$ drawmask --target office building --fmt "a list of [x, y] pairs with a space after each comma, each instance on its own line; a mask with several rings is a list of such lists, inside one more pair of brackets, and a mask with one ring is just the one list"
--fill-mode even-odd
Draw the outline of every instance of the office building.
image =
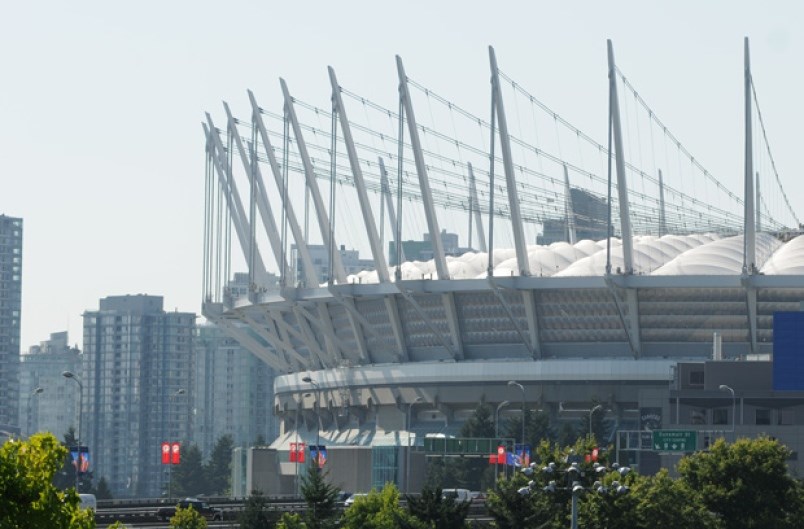
[[77, 346], [70, 346], [67, 331], [51, 333], [50, 339], [29, 348], [28, 353], [21, 356], [20, 371], [20, 424], [23, 435], [29, 436], [37, 432], [50, 432], [62, 441], [70, 426], [77, 427], [78, 421], [79, 387], [61, 374], [67, 370], [82, 379], [81, 353]]
[[194, 442], [198, 445], [205, 457], [209, 456], [216, 442], [224, 435], [231, 435], [235, 446], [249, 447], [260, 441], [268, 444], [277, 436], [277, 428], [272, 409], [274, 372], [270, 367], [214, 325], [201, 325], [197, 327], [196, 344], [194, 418]]
[[167, 486], [167, 469], [161, 465], [161, 443], [168, 441], [188, 442], [192, 437], [191, 426], [192, 422], [191, 405], [193, 395], [195, 314], [184, 312], [164, 312], [162, 296], [129, 295], [108, 297], [100, 300], [99, 310], [84, 312], [83, 420], [96, 478], [105, 477], [115, 497], [158, 497]]
[[22, 255], [23, 223], [22, 219], [0, 214], [0, 432], [19, 433], [18, 403], [19, 391], [19, 367], [20, 345]]

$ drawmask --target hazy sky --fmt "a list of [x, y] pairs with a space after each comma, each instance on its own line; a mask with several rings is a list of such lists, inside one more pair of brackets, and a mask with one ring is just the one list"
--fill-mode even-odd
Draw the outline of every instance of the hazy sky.
[[200, 125], [206, 110], [222, 121], [221, 99], [229, 101], [236, 113], [247, 115], [246, 89], [253, 89], [263, 107], [281, 110], [278, 76], [285, 77], [297, 97], [326, 108], [330, 93], [325, 66], [333, 65], [342, 85], [394, 109], [398, 91], [394, 55], [402, 55], [409, 75], [485, 117], [489, 98], [487, 45], [495, 46], [501, 68], [575, 124], [604, 142], [606, 117], [606, 38], [614, 41], [619, 66], [668, 125], [709, 170], [739, 192], [742, 167], [742, 38], [751, 37], [753, 73], [779, 172], [798, 214], [804, 189], [799, 169], [804, 117], [804, 5], [800, 1], [544, 2], [411, 1], [407, 2], [331, 2], [159, 1], [120, 2], [78, 1], [7, 2], [0, 18], [0, 213], [24, 218], [22, 350], [47, 338], [50, 332], [69, 330], [72, 342], [81, 344], [81, 314], [105, 296], [144, 293], [164, 296], [166, 309], [200, 312], [204, 158], [204, 142]]

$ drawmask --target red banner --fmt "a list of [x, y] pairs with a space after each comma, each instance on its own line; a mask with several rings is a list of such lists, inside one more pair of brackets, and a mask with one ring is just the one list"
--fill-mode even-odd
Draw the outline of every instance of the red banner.
[[305, 450], [306, 446], [305, 443], [298, 443], [297, 446], [297, 463], [304, 463], [305, 461]]
[[170, 443], [164, 441], [161, 445], [161, 462], [163, 465], [170, 464]]
[[180, 464], [180, 443], [176, 442], [171, 444], [171, 464], [176, 465]]
[[289, 461], [292, 462], [297, 462], [297, 443], [294, 442], [290, 443]]
[[504, 446], [500, 445], [497, 450], [497, 463], [500, 464], [506, 464], [507, 460], [506, 451]]

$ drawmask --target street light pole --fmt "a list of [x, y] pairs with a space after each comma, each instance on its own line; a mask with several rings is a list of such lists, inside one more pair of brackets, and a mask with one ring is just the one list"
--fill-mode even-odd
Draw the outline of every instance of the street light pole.
[[731, 393], [733, 407], [732, 420], [732, 427], [731, 431], [733, 435], [732, 441], [734, 441], [734, 437], [736, 420], [736, 401], [734, 389], [729, 386], [724, 384], [719, 385], [719, 390], [723, 391], [727, 391]]
[[78, 377], [70, 371], [65, 371], [61, 374], [66, 378], [71, 379], [77, 383], [79, 388], [78, 428], [76, 438], [76, 442], [78, 449], [78, 458], [75, 475], [75, 486], [76, 492], [78, 492], [79, 484], [79, 472], [82, 461], [81, 448], [82, 424], [82, 413], [83, 391], [83, 385]]
[[524, 386], [516, 381], [512, 380], [508, 382], [508, 386], [517, 386], [521, 390], [522, 394], [522, 419], [521, 436], [522, 450], [524, 454], [525, 436], [525, 429], [526, 397], [525, 390]]
[[31, 401], [32, 397], [42, 393], [45, 390], [41, 387], [37, 387], [28, 395], [27, 410], [27, 434], [29, 438], [32, 434], [31, 418], [32, 412]]
[[319, 384], [309, 376], [306, 376], [301, 380], [315, 387], [315, 399], [314, 407], [317, 419], [316, 438], [316, 470], [320, 469], [319, 462], [320, 464], [320, 441], [321, 419], [319, 410], [320, 390]]
[[[180, 388], [173, 393], [169, 398], [168, 409], [168, 436], [172, 451], [173, 433], [171, 417], [172, 404], [176, 396], [185, 394], [186, 392], [185, 388]], [[172, 496], [172, 468], [173, 464], [171, 459], [168, 464], [168, 500], [170, 500]]]
[[590, 439], [593, 436], [592, 419], [594, 413], [599, 410], [602, 409], [602, 405], [598, 404], [589, 410], [589, 435]]
[[424, 401], [424, 397], [418, 396], [413, 402], [409, 403], [407, 413], [407, 422], [406, 427], [408, 439], [407, 440], [406, 466], [405, 473], [405, 492], [409, 494], [410, 490], [409, 481], [410, 477], [411, 459], [411, 411], [413, 407], [416, 404]]
[[[495, 410], [494, 420], [495, 428], [495, 438], [499, 439], [499, 413], [502, 408], [510, 404], [510, 401], [506, 400], [498, 404]], [[499, 458], [495, 463], [495, 487], [498, 480], [499, 474]]]

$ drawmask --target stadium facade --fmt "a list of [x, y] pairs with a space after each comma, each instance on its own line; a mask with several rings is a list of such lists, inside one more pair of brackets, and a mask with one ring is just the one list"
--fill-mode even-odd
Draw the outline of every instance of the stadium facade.
[[[566, 228], [566, 240], [546, 245], [529, 244], [522, 227], [529, 218], [513, 158], [496, 58], [490, 49], [492, 84], [491, 146], [480, 154], [492, 162], [479, 187], [490, 204], [481, 206], [471, 163], [460, 162], [469, 177], [462, 208], [475, 223], [478, 250], [449, 257], [441, 243], [438, 206], [450, 203], [430, 187], [434, 153], [422, 147], [420, 136], [430, 131], [416, 123], [409, 79], [399, 58], [399, 167], [410, 162], [433, 250], [433, 260], [388, 266], [373, 207], [386, 206], [395, 241], [401, 241], [401, 197], [410, 198], [399, 177], [395, 195], [383, 163], [368, 165], [365, 143], [355, 141], [342, 96], [346, 93], [330, 68], [333, 126], [327, 137], [348, 160], [348, 165], [315, 163], [316, 151], [305, 144], [305, 128], [284, 80], [284, 133], [275, 133], [262, 119], [267, 115], [249, 92], [253, 113], [250, 121], [235, 119], [226, 105], [227, 128], [219, 131], [208, 114], [204, 125], [207, 157], [204, 315], [276, 370], [274, 408], [283, 428], [259, 468], [274, 477], [260, 486], [267, 492], [293, 492], [296, 470], [285, 454], [294, 442], [327, 444], [341, 484], [352, 491], [395, 481], [406, 491], [421, 483], [424, 459], [414, 457], [426, 434], [454, 435], [481, 402], [498, 408], [509, 401], [502, 413], [514, 417], [524, 408], [546, 410], [554, 421], [576, 420], [601, 403], [613, 432], [690, 428], [723, 432], [744, 422], [728, 410], [733, 398], [716, 389], [686, 400], [679, 395], [678, 366], [707, 361], [768, 361], [773, 357], [774, 313], [798, 311], [804, 298], [804, 237], [797, 236], [798, 224], [786, 228], [763, 218], [752, 159], [752, 89], [746, 40], [746, 176], [741, 211], [723, 221], [718, 211], [697, 229], [666, 202], [661, 172], [654, 213], [630, 210], [628, 175], [637, 172], [624, 158], [617, 89], [620, 75], [609, 43], [611, 153], [608, 194], [595, 200], [609, 205], [608, 219], [580, 217], [573, 209], [567, 164], [563, 172], [563, 215], [552, 219]], [[308, 251], [309, 235], [293, 208], [302, 202], [289, 198], [288, 173], [303, 175], [311, 210], [332, 263], [326, 284], [313, 274], [299, 281], [281, 279], [280, 293], [267, 293], [260, 285], [265, 272], [261, 244], [277, 262], [284, 279], [289, 239], [302, 269], [315, 270]], [[346, 276], [334, 230], [335, 183], [353, 186], [363, 224], [349, 228], [366, 239], [375, 269]], [[223, 301], [217, 288], [231, 271], [231, 243], [236, 239], [249, 272], [251, 290], [240, 299]], [[494, 248], [495, 212], [503, 211], [513, 248]], [[576, 225], [598, 226], [605, 219], [611, 238], [576, 240]], [[726, 425], [720, 420], [700, 423], [699, 407], [727, 408]], [[359, 477], [334, 459], [362, 462], [367, 449], [372, 455]], [[329, 207], [325, 206], [318, 180], [332, 182]], [[625, 450], [648, 452], [640, 443], [620, 446], [615, 432], [610, 440]], [[237, 166], [249, 185], [248, 191], [237, 192]], [[668, 463], [644, 454], [644, 468]], [[488, 242], [482, 232], [481, 211], [489, 216]], [[272, 179], [279, 190], [271, 201], [266, 186]], [[504, 206], [494, 206], [494, 190], [498, 187]], [[265, 229], [264, 245], [255, 234], [258, 225]], [[495, 166], [499, 166], [503, 184], [494, 183]], [[231, 232], [220, 231], [220, 218], [231, 226]], [[271, 140], [284, 139], [277, 149]]]

